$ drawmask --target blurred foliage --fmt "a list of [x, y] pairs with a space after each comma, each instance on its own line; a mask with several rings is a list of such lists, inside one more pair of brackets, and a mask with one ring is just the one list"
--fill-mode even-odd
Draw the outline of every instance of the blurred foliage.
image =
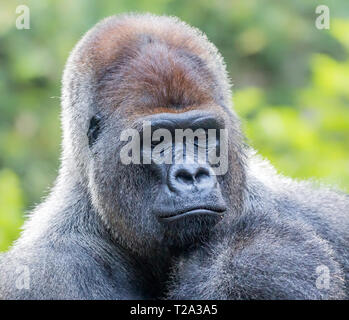
[[[310, 67], [311, 75], [308, 83], [305, 87], [294, 90], [294, 104], [272, 104], [268, 103], [265, 92], [262, 88], [250, 87], [240, 90], [236, 94], [234, 101], [237, 111], [244, 120], [245, 131], [252, 145], [260, 151], [265, 157], [269, 158], [279, 171], [300, 178], [307, 178], [316, 177], [349, 191], [349, 59], [342, 61], [337, 61], [327, 55], [321, 54], [314, 54], [310, 60]], [[349, 49], [349, 21], [341, 20], [335, 20], [331, 32], [336, 39]]]
[[18, 237], [19, 233], [19, 229], [23, 222], [22, 217], [23, 204], [22, 197], [22, 193], [18, 177], [14, 172], [8, 169], [2, 169], [0, 172], [0, 251], [5, 249]]
[[[234, 106], [243, 119], [243, 126], [250, 143], [272, 162], [281, 173], [297, 178], [315, 177], [349, 191], [349, 19], [349, 1], [345, 0], [268, 0], [264, 1], [250, 0], [132, 0], [73, 0], [50, 1], [46, 0], [1, 0], [0, 5], [0, 206], [0, 251], [6, 249], [18, 235], [23, 219], [23, 214], [40, 201], [54, 181], [59, 163], [60, 136], [59, 113], [60, 80], [65, 61], [72, 47], [85, 32], [103, 17], [121, 12], [135, 11], [174, 15], [203, 30], [224, 56], [234, 87]], [[315, 26], [315, 7], [320, 4], [328, 5], [331, 13], [331, 30], [318, 30]], [[25, 4], [30, 8], [31, 30], [19, 30], [15, 29], [16, 5]]]

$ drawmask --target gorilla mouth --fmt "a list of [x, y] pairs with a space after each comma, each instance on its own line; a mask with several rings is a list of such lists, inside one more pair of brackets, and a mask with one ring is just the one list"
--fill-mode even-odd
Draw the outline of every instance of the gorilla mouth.
[[204, 208], [195, 208], [197, 209], [192, 209], [185, 211], [181, 211], [173, 213], [166, 215], [159, 216], [158, 219], [163, 222], [171, 222], [189, 216], [199, 216], [204, 215], [213, 216], [221, 218], [223, 218], [224, 213], [226, 209], [215, 209], [215, 210]]

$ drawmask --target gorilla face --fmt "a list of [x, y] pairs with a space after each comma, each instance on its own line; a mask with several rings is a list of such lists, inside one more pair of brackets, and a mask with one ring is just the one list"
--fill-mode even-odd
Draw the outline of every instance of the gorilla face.
[[[124, 58], [123, 63], [108, 67], [99, 81], [97, 100], [100, 121], [96, 116], [91, 119], [88, 135], [91, 155], [89, 166], [89, 187], [93, 204], [115, 237], [123, 246], [140, 254], [149, 255], [149, 250], [162, 251], [169, 247], [184, 248], [207, 236], [230, 216], [238, 214], [244, 186], [243, 152], [238, 120], [227, 108], [220, 104], [214, 94], [218, 91], [216, 82], [200, 59], [176, 50], [171, 51], [162, 43], [141, 43], [140, 55]], [[212, 154], [218, 156], [224, 153], [225, 169], [216, 176], [219, 165], [208, 160]], [[186, 133], [186, 129], [199, 134], [189, 139], [185, 136], [178, 140], [176, 135], [178, 131]], [[150, 124], [150, 143], [146, 142], [145, 122]], [[125, 155], [136, 161], [124, 161]], [[226, 139], [220, 139], [223, 132], [226, 132]], [[215, 134], [213, 140], [210, 134], [213, 130]], [[205, 155], [205, 160], [199, 155]]]
[[[225, 216], [237, 206], [232, 201], [231, 192], [235, 193], [236, 197], [240, 197], [242, 186], [242, 166], [238, 158], [234, 157], [234, 141], [227, 141], [229, 169], [225, 174], [215, 175], [215, 166], [207, 162], [199, 161], [198, 152], [201, 147], [207, 156], [211, 147], [218, 155], [221, 148], [220, 139], [215, 139], [214, 148], [206, 138], [203, 148], [195, 138], [193, 152], [188, 152], [189, 139], [184, 139], [179, 149], [176, 137], [168, 141], [161, 139], [153, 141], [147, 150], [144, 142], [144, 131], [142, 125], [145, 120], [151, 122], [151, 137], [156, 136], [157, 129], [164, 130], [173, 136], [176, 131], [190, 129], [195, 133], [198, 128], [205, 132], [212, 130], [224, 130], [230, 118], [223, 119], [224, 111], [218, 116], [207, 110], [198, 109], [173, 113], [157, 113], [125, 121], [120, 109], [101, 120], [96, 129], [91, 118], [90, 136], [95, 134], [92, 130], [101, 130], [100, 134], [92, 145], [93, 159], [90, 170], [90, 187], [93, 203], [116, 238], [126, 247], [140, 253], [149, 254], [149, 250], [164, 250], [171, 247], [184, 248], [207, 236], [211, 230], [224, 221]], [[124, 164], [121, 158], [121, 150], [138, 139], [121, 141], [122, 133], [130, 129], [139, 134], [140, 158], [138, 163]], [[162, 162], [153, 157], [147, 162], [146, 155], [160, 147], [162, 158], [166, 157], [165, 153], [169, 151], [172, 155]], [[180, 150], [183, 162], [177, 161]], [[228, 135], [233, 136], [232, 127], [228, 129]], [[235, 169], [235, 177], [229, 173]]]
[[[144, 170], [149, 170], [157, 181], [156, 199], [150, 206], [151, 214], [160, 225], [164, 233], [166, 242], [176, 245], [190, 242], [204, 234], [218, 222], [222, 219], [227, 207], [214, 171], [206, 156], [211, 152], [219, 152], [220, 141], [214, 136], [214, 145], [208, 141], [208, 130], [220, 131], [224, 129], [224, 123], [208, 112], [198, 110], [194, 110], [175, 114], [167, 113], [156, 114], [146, 117], [151, 125], [153, 141], [148, 151], [143, 140], [142, 147], [143, 161], [150, 152], [152, 156], [148, 166], [144, 166]], [[187, 132], [186, 138], [176, 134]], [[163, 139], [154, 139], [159, 133]], [[194, 137], [189, 135], [194, 132], [199, 133]]]

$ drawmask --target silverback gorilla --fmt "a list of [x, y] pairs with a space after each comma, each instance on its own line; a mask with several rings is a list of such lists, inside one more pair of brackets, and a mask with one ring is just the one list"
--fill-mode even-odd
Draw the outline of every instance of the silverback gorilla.
[[[346, 299], [349, 295], [349, 196], [326, 188], [320, 189], [308, 182], [296, 182], [278, 175], [269, 163], [261, 159], [245, 144], [236, 114], [232, 111], [230, 85], [223, 61], [217, 50], [202, 33], [173, 17], [131, 14], [107, 18], [98, 24], [83, 37], [69, 57], [63, 77], [62, 106], [63, 146], [59, 176], [48, 198], [35, 209], [26, 222], [21, 236], [11, 249], [0, 257], [0, 298], [5, 299]], [[120, 150], [128, 143], [120, 138], [124, 130], [131, 129], [142, 134], [142, 123], [147, 118], [152, 126], [172, 132], [177, 129], [226, 129], [228, 133], [227, 147], [228, 169], [225, 174], [215, 175], [211, 165], [196, 161], [182, 164], [154, 163], [121, 163]]]

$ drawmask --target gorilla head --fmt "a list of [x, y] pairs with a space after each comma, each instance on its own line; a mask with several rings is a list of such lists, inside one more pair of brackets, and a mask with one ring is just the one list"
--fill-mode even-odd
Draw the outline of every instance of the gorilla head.
[[[199, 31], [174, 18], [148, 15], [126, 15], [107, 19], [88, 32], [75, 48], [68, 61], [64, 76], [63, 97], [63, 115], [65, 147], [63, 160], [72, 174], [78, 173], [82, 183], [87, 185], [93, 206], [117, 241], [126, 248], [139, 254], [149, 255], [150, 251], [158, 252], [173, 247], [182, 249], [209, 235], [210, 231], [230, 216], [237, 216], [241, 210], [242, 197], [245, 181], [243, 148], [238, 120], [230, 109], [230, 89], [225, 67], [217, 50]], [[223, 146], [226, 150], [228, 169], [216, 176], [214, 166], [208, 162], [197, 162], [197, 150], [203, 147], [194, 142], [196, 152], [189, 154], [186, 139], [182, 146], [183, 163], [172, 162], [162, 163], [142, 161], [146, 152], [157, 146], [154, 141], [147, 150], [144, 143], [144, 120], [151, 124], [150, 131], [152, 135], [158, 129], [174, 134], [179, 129], [203, 130], [204, 134], [213, 129], [219, 132], [225, 129], [227, 133], [227, 140], [215, 139], [213, 148], [205, 139], [204, 153], [208, 154], [211, 147], [219, 153]], [[140, 163], [123, 163], [120, 154], [129, 141], [121, 140], [122, 134], [130, 130], [140, 134]], [[178, 156], [177, 139], [163, 145], [163, 150], [171, 150], [171, 161]], [[162, 134], [158, 142], [165, 138]]]

